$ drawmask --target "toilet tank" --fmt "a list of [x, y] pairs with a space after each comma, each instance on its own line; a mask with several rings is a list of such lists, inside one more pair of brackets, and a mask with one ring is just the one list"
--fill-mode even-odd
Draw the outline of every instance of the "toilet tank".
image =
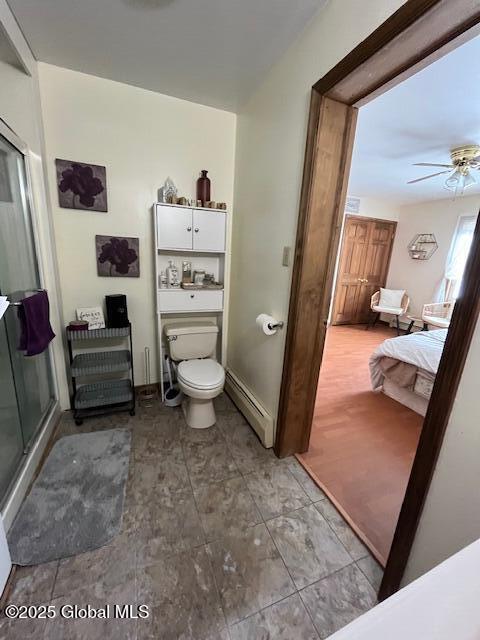
[[216, 345], [218, 332], [218, 328], [213, 322], [180, 322], [167, 325], [164, 330], [166, 337], [170, 356], [173, 360], [177, 361], [200, 358], [216, 357]]

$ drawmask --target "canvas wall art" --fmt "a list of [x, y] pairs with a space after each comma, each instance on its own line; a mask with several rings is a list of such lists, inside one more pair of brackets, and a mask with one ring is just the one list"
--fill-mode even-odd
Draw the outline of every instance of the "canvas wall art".
[[140, 277], [139, 248], [139, 238], [96, 235], [95, 239], [97, 263], [97, 272], [99, 276], [116, 277]]
[[81, 210], [88, 210], [102, 212], [107, 212], [107, 201], [106, 168], [102, 166], [60, 159], [56, 159], [56, 171], [58, 194], [60, 207]]

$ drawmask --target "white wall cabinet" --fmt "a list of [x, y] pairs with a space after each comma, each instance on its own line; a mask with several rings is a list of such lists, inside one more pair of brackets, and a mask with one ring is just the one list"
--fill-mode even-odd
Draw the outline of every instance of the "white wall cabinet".
[[[228, 238], [228, 213], [224, 210], [199, 208], [161, 203], [155, 203], [153, 209], [155, 230], [154, 237], [156, 295], [157, 305], [158, 349], [159, 380], [163, 380], [165, 345], [163, 341], [165, 323], [177, 317], [185, 321], [206, 318], [210, 321], [214, 319], [220, 331], [218, 343], [217, 358], [225, 367], [226, 344], [228, 289], [230, 254], [230, 242]], [[208, 288], [198, 289], [180, 288], [176, 289], [160, 288], [159, 277], [167, 268], [170, 261], [177, 267], [181, 276], [182, 261], [191, 262], [192, 271], [201, 270], [213, 275], [217, 282], [223, 283], [224, 288]], [[161, 384], [163, 400], [165, 390]]]
[[159, 250], [172, 250], [221, 253], [225, 251], [226, 241], [226, 213], [222, 211], [213, 211], [193, 209], [182, 207], [167, 206], [157, 205], [156, 211], [157, 219], [157, 245]]
[[168, 250], [191, 250], [193, 246], [193, 218], [191, 209], [179, 207], [157, 207], [157, 232], [158, 236], [157, 241], [158, 247]]
[[210, 251], [221, 252], [225, 251], [226, 223], [226, 213], [195, 210], [193, 212], [193, 249], [196, 251]]

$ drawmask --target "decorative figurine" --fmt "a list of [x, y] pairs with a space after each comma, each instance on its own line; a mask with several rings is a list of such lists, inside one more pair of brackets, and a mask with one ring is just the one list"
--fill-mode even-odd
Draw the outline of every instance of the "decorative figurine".
[[163, 193], [164, 201], [168, 203], [174, 202], [174, 198], [176, 200], [178, 190], [177, 189], [174, 183], [170, 177], [167, 177], [163, 189]]

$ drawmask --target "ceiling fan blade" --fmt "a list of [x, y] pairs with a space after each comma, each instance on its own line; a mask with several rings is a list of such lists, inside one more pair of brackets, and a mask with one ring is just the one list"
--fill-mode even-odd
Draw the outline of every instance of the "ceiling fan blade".
[[414, 163], [413, 166], [422, 166], [439, 167], [450, 168], [454, 168], [454, 165], [450, 164], [444, 164], [428, 163], [422, 162], [420, 163]]
[[415, 183], [432, 178], [443, 174], [450, 173], [450, 170], [445, 170], [447, 171], [443, 171], [429, 175], [416, 179], [407, 182], [407, 184], [411, 184]]

